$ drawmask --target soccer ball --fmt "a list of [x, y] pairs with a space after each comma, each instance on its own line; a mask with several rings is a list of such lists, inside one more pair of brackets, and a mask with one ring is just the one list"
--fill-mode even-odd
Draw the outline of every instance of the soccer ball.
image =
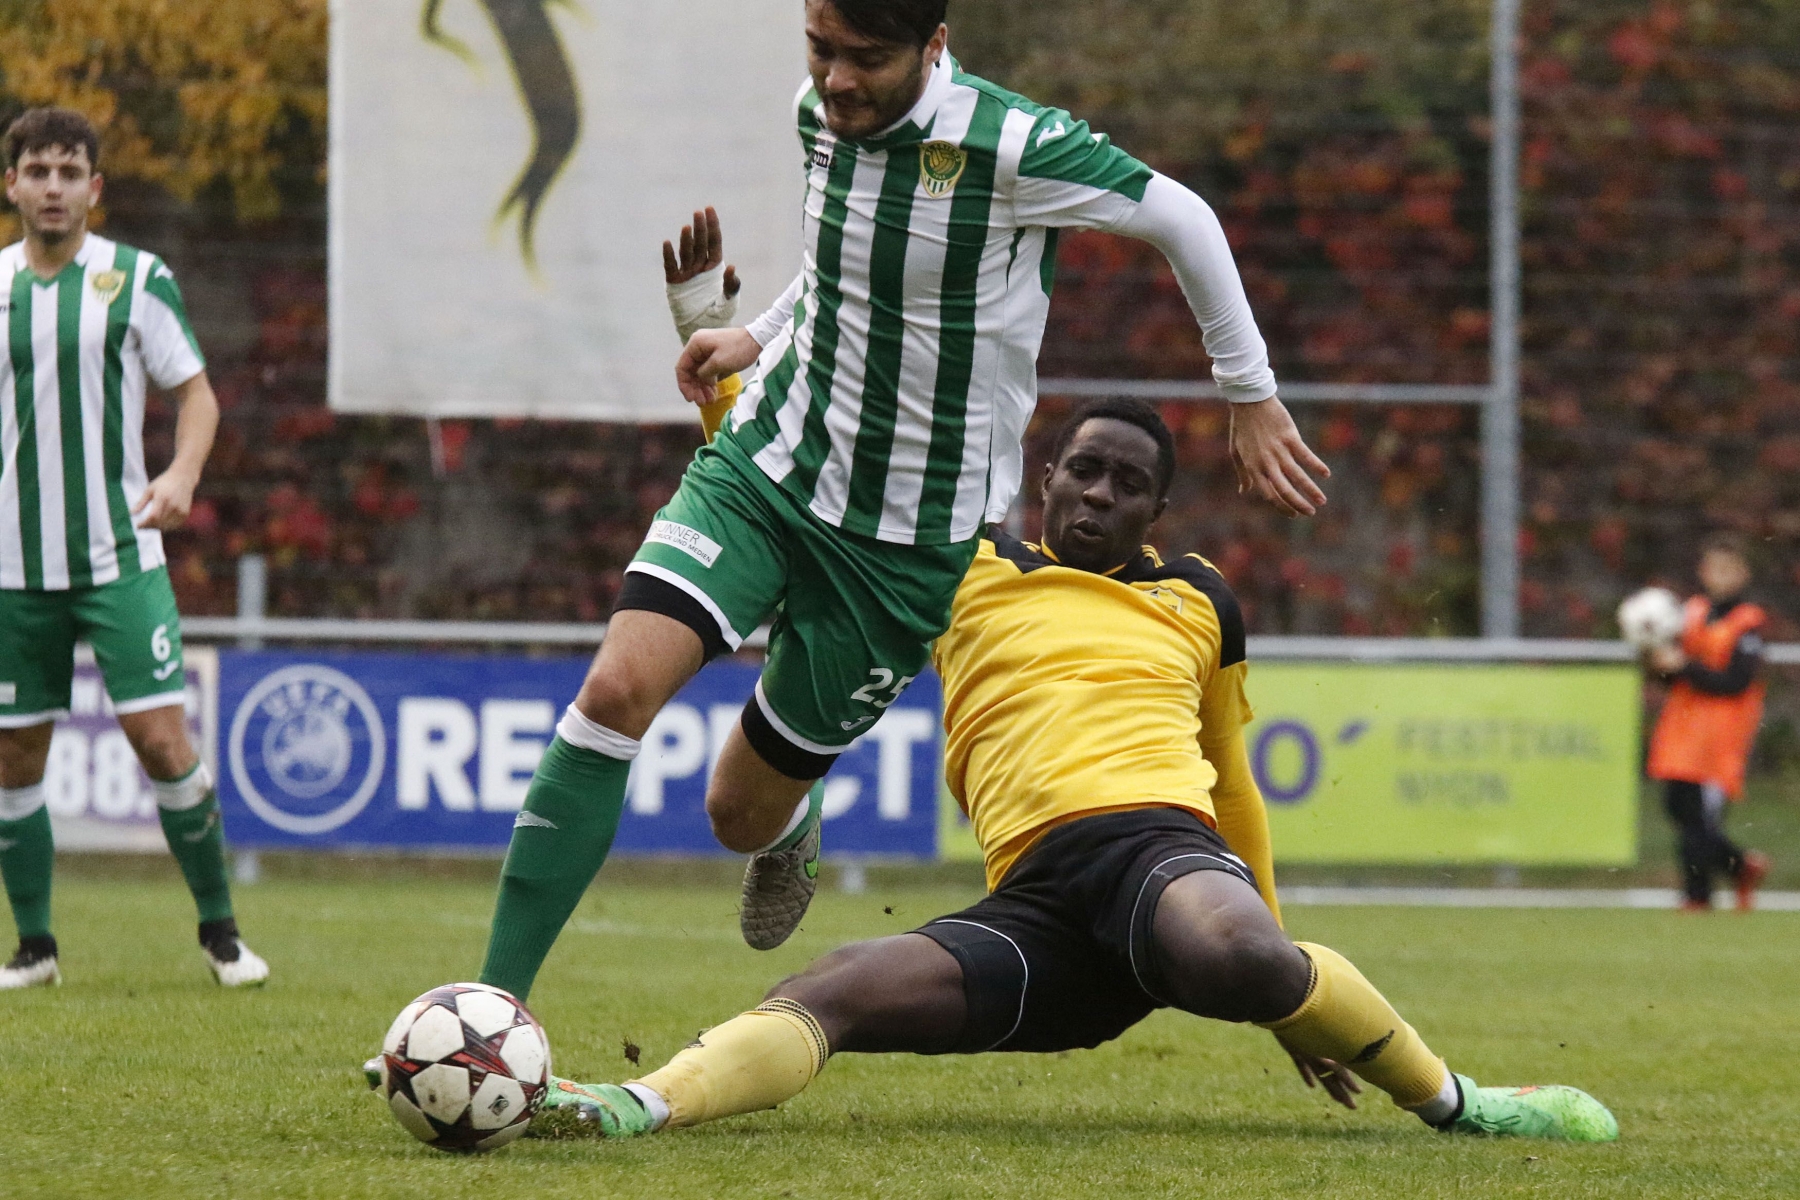
[[1626, 598], [1617, 609], [1617, 620], [1625, 641], [1640, 649], [1672, 646], [1681, 635], [1684, 625], [1682, 606], [1678, 598], [1667, 589], [1652, 587], [1643, 589]]
[[545, 1032], [521, 1002], [504, 990], [477, 983], [458, 983], [439, 986], [417, 998], [397, 1016], [385, 1037], [381, 1059], [381, 1090], [399, 1124], [420, 1140], [443, 1151], [484, 1151], [502, 1147], [523, 1134], [540, 1105], [549, 1082], [550, 1052]]

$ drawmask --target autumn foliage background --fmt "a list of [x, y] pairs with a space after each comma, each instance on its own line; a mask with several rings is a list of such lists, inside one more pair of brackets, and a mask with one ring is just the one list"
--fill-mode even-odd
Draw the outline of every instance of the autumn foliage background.
[[[0, 0], [0, 119], [38, 102], [77, 105], [105, 125], [106, 231], [163, 252], [179, 272], [227, 412], [192, 527], [171, 542], [185, 612], [232, 612], [235, 558], [252, 550], [270, 556], [272, 609], [287, 615], [602, 619], [650, 513], [672, 492], [698, 431], [516, 422], [445, 422], [433, 438], [419, 420], [337, 416], [325, 407], [326, 0]], [[1524, 626], [1532, 636], [1605, 636], [1618, 598], [1651, 579], [1687, 588], [1697, 540], [1721, 527], [1751, 536], [1776, 638], [1800, 637], [1800, 373], [1800, 6], [1772, 3], [1527, 0], [1524, 42]], [[1201, 0], [952, 0], [953, 49], [969, 68], [1074, 111], [1210, 199], [1225, 222], [1282, 379], [1479, 384], [1487, 374], [1487, 5], [1466, 0], [1302, 0], [1278, 7]], [[1304, 406], [1302, 426], [1336, 471], [1324, 516], [1291, 523], [1233, 495], [1222, 405], [1168, 405], [1184, 468], [1158, 537], [1169, 550], [1201, 549], [1232, 578], [1255, 632], [1471, 634], [1477, 631], [1477, 413], [1453, 406]], [[1065, 238], [1043, 374], [1141, 378], [1202, 377], [1208, 365], [1178, 290], [1152, 250], [1104, 235]], [[151, 456], [168, 453], [173, 415], [159, 407], [150, 421]], [[1036, 454], [1067, 404], [1048, 397], [1031, 434]]]

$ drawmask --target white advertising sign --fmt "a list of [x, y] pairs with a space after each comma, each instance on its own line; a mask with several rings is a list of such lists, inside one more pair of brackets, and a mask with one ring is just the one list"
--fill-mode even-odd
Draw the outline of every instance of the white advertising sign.
[[665, 303], [659, 246], [705, 205], [715, 205], [724, 221], [727, 257], [746, 281], [739, 314], [746, 321], [772, 302], [798, 271], [802, 166], [791, 104], [805, 73], [802, 0], [334, 0], [332, 11], [330, 202], [330, 404], [341, 411], [675, 423], [696, 419], [675, 388], [672, 367], [680, 348]]

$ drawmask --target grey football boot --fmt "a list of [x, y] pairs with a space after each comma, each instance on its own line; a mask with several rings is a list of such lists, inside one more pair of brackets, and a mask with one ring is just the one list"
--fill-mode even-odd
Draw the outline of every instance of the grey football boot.
[[821, 840], [820, 831], [823, 784], [820, 780], [808, 793], [809, 811], [794, 830], [774, 846], [753, 856], [746, 869], [741, 897], [740, 928], [745, 942], [754, 949], [771, 950], [783, 944], [800, 925], [815, 893], [820, 859]]

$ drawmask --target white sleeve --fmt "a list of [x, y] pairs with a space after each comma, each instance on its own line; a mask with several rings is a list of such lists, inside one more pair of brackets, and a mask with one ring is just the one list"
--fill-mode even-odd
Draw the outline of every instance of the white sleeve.
[[1221, 224], [1210, 206], [1193, 191], [1157, 172], [1146, 185], [1142, 199], [1110, 226], [1112, 231], [1143, 240], [1158, 248], [1168, 258], [1184, 295], [1201, 328], [1206, 351], [1213, 361], [1213, 377], [1226, 398], [1235, 403], [1261, 402], [1276, 393], [1276, 381], [1269, 364], [1266, 345], [1258, 329]]
[[205, 368], [205, 362], [187, 319], [181, 293], [172, 273], [160, 259], [152, 259], [138, 308], [136, 331], [148, 378], [158, 389], [171, 389], [199, 375]]
[[765, 347], [790, 322], [803, 287], [804, 275], [797, 275], [788, 288], [771, 308], [745, 327], [758, 345]]

